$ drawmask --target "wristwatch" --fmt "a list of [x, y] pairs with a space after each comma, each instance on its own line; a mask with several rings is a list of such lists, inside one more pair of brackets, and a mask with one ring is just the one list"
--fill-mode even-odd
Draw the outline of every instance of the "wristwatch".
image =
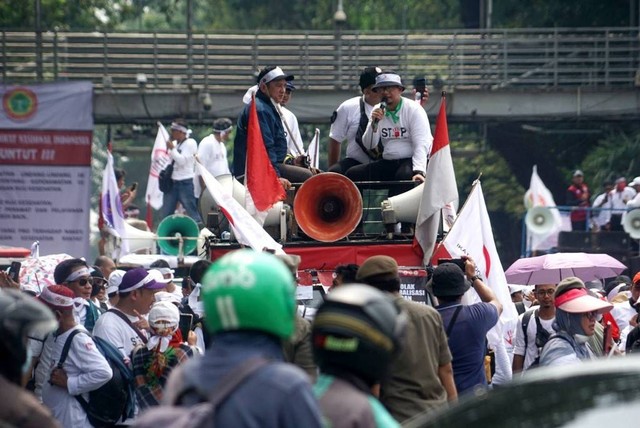
[[471, 284], [472, 284], [477, 280], [478, 280], [482, 281], [482, 279], [479, 275], [475, 275], [470, 278]]
[[415, 170], [413, 171], [413, 175], [420, 175], [424, 178], [425, 177], [425, 173], [423, 171]]

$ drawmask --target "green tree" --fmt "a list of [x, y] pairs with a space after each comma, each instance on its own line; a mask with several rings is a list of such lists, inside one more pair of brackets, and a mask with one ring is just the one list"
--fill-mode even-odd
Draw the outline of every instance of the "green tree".
[[[602, 182], [607, 179], [614, 180], [618, 177], [623, 176], [630, 180], [636, 176], [640, 175], [640, 162], [637, 157], [640, 152], [640, 132], [634, 133], [620, 133], [612, 134], [606, 138], [600, 141], [594, 149], [590, 151], [581, 164], [586, 177], [590, 177], [592, 192], [594, 194]], [[571, 171], [566, 171], [568, 177]]]

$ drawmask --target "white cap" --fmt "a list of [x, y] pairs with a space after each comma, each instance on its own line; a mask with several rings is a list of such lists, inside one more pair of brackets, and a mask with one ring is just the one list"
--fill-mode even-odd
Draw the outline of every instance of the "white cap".
[[149, 276], [157, 282], [159, 283], [166, 284], [170, 282], [171, 282], [172, 278], [164, 278], [164, 276], [162, 272], [158, 269], [150, 269], [148, 272]]
[[633, 187], [634, 186], [640, 185], [640, 176], [636, 177], [635, 177], [631, 183], [629, 183], [629, 186]]
[[169, 292], [164, 291], [160, 291], [155, 293], [154, 298], [156, 302], [158, 302], [162, 301], [167, 302], [178, 305], [181, 304], [181, 300], [176, 294]]
[[108, 282], [108, 286], [106, 290], [107, 295], [113, 294], [118, 292], [120, 284], [124, 275], [127, 272], [123, 270], [114, 270], [109, 276]]

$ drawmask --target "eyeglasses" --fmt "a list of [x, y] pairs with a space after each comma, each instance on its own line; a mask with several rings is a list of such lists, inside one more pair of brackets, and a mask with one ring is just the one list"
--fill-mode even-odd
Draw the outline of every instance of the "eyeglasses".
[[93, 284], [93, 278], [89, 277], [90, 278], [80, 278], [76, 280], [72, 281], [69, 281], [69, 283], [77, 282], [80, 286], [84, 286], [88, 284], [91, 285]]
[[583, 317], [584, 315], [588, 320], [592, 321], [595, 320], [598, 314], [598, 312], [596, 311], [590, 311], [592, 312], [583, 313]]
[[400, 88], [397, 86], [384, 86], [382, 87], [381, 87], [373, 89], [374, 92], [378, 93], [393, 90], [391, 89]]
[[553, 289], [550, 289], [546, 290], [542, 290], [536, 291], [536, 295], [537, 294], [541, 296], [553, 296], [555, 292], [555, 290]]

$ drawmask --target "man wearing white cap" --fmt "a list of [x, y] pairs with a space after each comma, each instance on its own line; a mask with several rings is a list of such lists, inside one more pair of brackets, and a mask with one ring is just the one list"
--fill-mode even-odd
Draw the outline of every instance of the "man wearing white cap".
[[610, 311], [613, 306], [609, 303], [589, 295], [582, 281], [575, 277], [564, 278], [558, 285], [554, 295], [554, 304], [556, 308], [555, 322], [553, 327], [556, 332], [545, 345], [540, 356], [540, 365], [544, 366], [573, 364], [585, 359], [593, 358], [593, 352], [587, 347], [587, 342], [595, 333], [595, 325], [600, 315]]
[[[43, 403], [50, 408], [55, 418], [65, 427], [91, 427], [86, 413], [75, 396], [81, 395], [88, 401], [88, 393], [99, 388], [111, 379], [113, 372], [105, 358], [100, 352], [86, 329], [75, 321], [73, 310], [75, 294], [69, 288], [59, 285], [54, 285], [44, 289], [38, 298], [54, 312], [59, 323], [58, 330], [48, 336], [44, 344], [39, 364], [36, 370], [36, 392], [41, 395]], [[70, 339], [67, 356], [63, 358], [63, 348]], [[76, 329], [79, 333], [73, 333]]]
[[372, 111], [371, 119], [363, 136], [362, 141], [365, 147], [370, 150], [375, 149], [381, 140], [383, 148], [382, 158], [366, 165], [358, 165], [351, 168], [346, 172], [347, 177], [355, 181], [384, 180], [412, 180], [418, 182], [424, 182], [427, 164], [427, 158], [431, 150], [433, 140], [427, 115], [423, 107], [418, 103], [403, 98], [402, 93], [405, 88], [399, 75], [394, 72], [383, 72], [376, 77], [376, 82], [372, 89], [382, 94], [382, 100], [380, 106]]
[[154, 301], [154, 294], [158, 291], [163, 290], [166, 285], [157, 282], [150, 276], [144, 268], [135, 268], [125, 273], [119, 286], [119, 300], [116, 306], [102, 315], [98, 320], [94, 329], [94, 335], [101, 338], [110, 343], [121, 351], [125, 358], [129, 359], [132, 351], [138, 345], [146, 344], [148, 337], [148, 323], [143, 316], [148, 313]]
[[[263, 141], [268, 155], [278, 177], [285, 190], [291, 188], [291, 182], [302, 182], [311, 177], [312, 173], [309, 169], [297, 166], [284, 164], [287, 153], [287, 142], [282, 121], [277, 109], [285, 94], [287, 81], [293, 80], [293, 76], [286, 75], [279, 67], [270, 66], [261, 70], [257, 78], [258, 82], [258, 90], [255, 95], [256, 109]], [[236, 135], [234, 142], [234, 152], [233, 175], [238, 177], [245, 175], [245, 168], [247, 148], [248, 122], [251, 104], [247, 104], [238, 118]]]
[[186, 123], [180, 119], [176, 119], [171, 125], [171, 139], [166, 142], [167, 150], [172, 160], [174, 166], [172, 176], [171, 176], [173, 183], [171, 190], [163, 195], [162, 218], [169, 216], [174, 214], [178, 201], [182, 204], [188, 216], [198, 223], [203, 223], [198, 211], [194, 194], [194, 186], [193, 182], [195, 175], [195, 156], [197, 152], [197, 142], [192, 138], [188, 138], [189, 131]]

